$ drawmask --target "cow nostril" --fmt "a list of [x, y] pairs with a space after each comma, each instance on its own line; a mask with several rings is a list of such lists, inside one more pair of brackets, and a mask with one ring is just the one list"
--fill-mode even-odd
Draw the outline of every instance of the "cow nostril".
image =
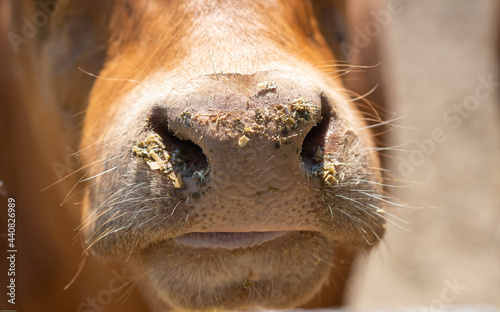
[[172, 151], [173, 154], [179, 154], [184, 162], [185, 161], [188, 166], [196, 170], [204, 169], [208, 167], [208, 162], [207, 158], [200, 147], [196, 144], [190, 140], [184, 140], [177, 137], [173, 132], [169, 130], [168, 126], [159, 126], [154, 129], [156, 133], [160, 135], [166, 147], [166, 151]]
[[160, 136], [165, 150], [170, 157], [170, 161], [174, 171], [184, 177], [192, 177], [197, 181], [200, 186], [204, 184], [209, 168], [209, 163], [207, 158], [203, 152], [202, 148], [190, 140], [188, 139], [182, 139], [178, 137], [175, 132], [170, 129], [168, 121], [163, 118], [158, 118], [158, 114], [154, 114], [149, 118], [153, 132]]
[[332, 112], [326, 96], [322, 95], [321, 100], [321, 119], [307, 134], [302, 144], [301, 155], [301, 160], [307, 173], [310, 174], [313, 167], [322, 162], [323, 158], [324, 148], [327, 132], [330, 126], [331, 121], [335, 119], [335, 114]]

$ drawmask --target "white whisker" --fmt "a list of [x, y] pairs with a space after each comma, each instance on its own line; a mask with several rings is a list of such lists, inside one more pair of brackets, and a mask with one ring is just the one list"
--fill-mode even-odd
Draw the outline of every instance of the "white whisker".
[[113, 167], [105, 171], [90, 177], [82, 180], [79, 182], [84, 182], [95, 178], [99, 176], [103, 175], [114, 170], [118, 168], [118, 166], [114, 166], [116, 167]]

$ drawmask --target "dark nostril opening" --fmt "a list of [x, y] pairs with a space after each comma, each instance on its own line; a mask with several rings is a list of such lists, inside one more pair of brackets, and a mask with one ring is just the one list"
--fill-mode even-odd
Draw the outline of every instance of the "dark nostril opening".
[[155, 109], [149, 119], [154, 131], [160, 136], [165, 146], [165, 149], [177, 164], [181, 171], [180, 173], [184, 176], [190, 176], [198, 171], [206, 172], [209, 166], [208, 160], [200, 146], [189, 140], [180, 139], [171, 129], [165, 114]]
[[306, 170], [315, 164], [316, 164], [322, 160], [322, 154], [326, 136], [328, 130], [332, 119], [335, 119], [335, 115], [332, 111], [327, 99], [325, 95], [321, 95], [321, 120], [309, 131], [304, 140], [302, 145], [301, 154], [301, 158]]

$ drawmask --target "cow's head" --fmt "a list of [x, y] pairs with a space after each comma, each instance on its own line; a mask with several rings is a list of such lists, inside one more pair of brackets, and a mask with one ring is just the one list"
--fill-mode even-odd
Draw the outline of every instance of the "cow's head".
[[53, 1], [58, 10], [36, 38], [40, 48], [35, 53], [42, 69], [47, 95], [59, 110], [69, 115], [86, 110], [81, 142], [86, 188], [83, 213], [83, 233], [89, 249], [100, 257], [126, 263], [136, 269], [148, 291], [171, 307], [178, 309], [233, 309], [294, 307], [307, 303], [329, 283], [332, 290], [341, 293], [344, 274], [356, 252], [370, 248], [380, 240], [384, 227], [379, 163], [369, 130], [354, 104], [347, 95], [339, 78], [345, 67], [339, 66], [331, 42], [325, 39], [324, 19], [318, 19], [327, 1], [272, 0], [268, 1], [191, 0], [106, 1]]

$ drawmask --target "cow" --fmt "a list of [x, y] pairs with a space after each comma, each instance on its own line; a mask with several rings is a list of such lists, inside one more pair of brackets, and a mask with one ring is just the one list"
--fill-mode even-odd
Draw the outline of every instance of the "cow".
[[[2, 154], [4, 194], [16, 199], [20, 252], [17, 283], [19, 304], [30, 310], [99, 311], [113, 310], [121, 294], [128, 294], [127, 304], [119, 310], [233, 310], [331, 307], [342, 305], [353, 261], [379, 243], [384, 235], [386, 198], [374, 127], [383, 123], [373, 106], [358, 103], [375, 83], [377, 58], [371, 46], [356, 47], [351, 63], [346, 63], [348, 30], [359, 21], [365, 22], [376, 1], [298, 0], [246, 1], [214, 0], [83, 1], [65, 0], [23, 0], [2, 2], [2, 91], [2, 140], [8, 150]], [[352, 63], [370, 65], [351, 79], [343, 79], [355, 67]]]

